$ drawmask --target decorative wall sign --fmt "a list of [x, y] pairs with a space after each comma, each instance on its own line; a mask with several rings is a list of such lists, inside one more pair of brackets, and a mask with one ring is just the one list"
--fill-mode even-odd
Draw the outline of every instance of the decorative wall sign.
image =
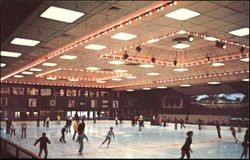
[[2, 107], [3, 106], [8, 106], [8, 98], [4, 97], [1, 97], [0, 101], [1, 100], [0, 102]]
[[52, 106], [52, 107], [56, 106], [56, 100], [55, 99], [51, 99], [50, 102], [50, 106]]
[[31, 107], [36, 107], [37, 105], [37, 100], [34, 98], [29, 98], [28, 103], [30, 108]]
[[113, 103], [113, 108], [118, 108], [119, 106], [118, 100], [114, 100]]
[[162, 107], [164, 108], [179, 109], [183, 108], [183, 100], [182, 98], [175, 95], [167, 95], [163, 97], [162, 102]]

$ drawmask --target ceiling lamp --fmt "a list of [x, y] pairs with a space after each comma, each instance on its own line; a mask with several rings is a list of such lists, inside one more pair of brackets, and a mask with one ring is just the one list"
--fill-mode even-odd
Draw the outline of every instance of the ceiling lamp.
[[123, 56], [123, 59], [127, 59], [129, 56], [127, 53], [127, 52], [126, 50]]
[[134, 91], [134, 89], [127, 89], [126, 91], [130, 92]]
[[226, 64], [222, 63], [219, 63], [218, 62], [210, 64], [214, 67], [224, 66]]
[[193, 42], [194, 40], [193, 36], [188, 36], [188, 40], [189, 42]]
[[122, 81], [122, 79], [118, 78], [114, 78], [111, 80], [116, 81]]
[[25, 76], [21, 75], [14, 75], [15, 78], [23, 78]]
[[140, 46], [138, 46], [137, 45], [136, 50], [138, 53], [142, 51], [140, 50], [142, 50]]
[[155, 63], [156, 60], [155, 57], [152, 57], [151, 60], [152, 63]]
[[212, 85], [221, 84], [221, 82], [215, 81], [211, 81], [213, 82], [208, 82], [208, 84]]
[[147, 75], [152, 76], [157, 76], [161, 74], [156, 72], [150, 72], [152, 73], [147, 73]]
[[140, 64], [139, 67], [144, 68], [151, 68], [155, 66], [152, 64]]
[[173, 62], [173, 65], [176, 66], [177, 65], [177, 61], [176, 58]]
[[249, 57], [245, 58], [240, 59], [240, 61], [249, 62]]
[[219, 48], [226, 49], [226, 46], [224, 42], [217, 41], [216, 44], [217, 47]]
[[131, 76], [133, 75], [126, 77], [124, 78], [131, 79], [136, 79], [138, 77], [136, 76]]
[[118, 65], [124, 64], [124, 61], [116, 60], [112, 60], [114, 61], [110, 61], [108, 62], [109, 64]]
[[179, 86], [183, 87], [190, 87], [192, 85], [188, 84], [183, 84]]
[[20, 38], [15, 38], [9, 43], [13, 44], [25, 46], [34, 46], [40, 43], [40, 41], [28, 39]]
[[56, 80], [58, 78], [54, 77], [47, 77], [47, 80]]
[[157, 86], [158, 89], [166, 89], [168, 87], [164, 86]]
[[100, 70], [100, 68], [96, 67], [87, 67], [86, 70], [95, 71]]
[[242, 53], [245, 53], [245, 47], [242, 46], [240, 49], [241, 54]]
[[151, 88], [142, 88], [142, 90], [151, 90]]
[[246, 78], [242, 79], [242, 81], [247, 82], [249, 82], [249, 78]]
[[70, 79], [69, 80], [69, 81], [74, 82], [76, 82], [80, 80], [77, 78], [72, 78]]
[[5, 63], [1, 63], [1, 67], [5, 67], [7, 65]]
[[99, 83], [106, 83], [106, 81], [100, 80], [95, 82]]
[[183, 72], [188, 71], [188, 68], [175, 68], [174, 71], [179, 72]]

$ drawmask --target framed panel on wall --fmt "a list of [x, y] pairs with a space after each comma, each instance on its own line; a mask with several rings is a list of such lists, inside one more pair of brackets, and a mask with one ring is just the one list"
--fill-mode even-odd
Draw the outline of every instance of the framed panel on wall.
[[67, 89], [66, 92], [66, 96], [74, 97], [77, 96], [77, 90], [73, 89]]
[[50, 106], [52, 107], [56, 106], [56, 100], [54, 99], [52, 99], [48, 102], [50, 102]]
[[28, 101], [28, 106], [31, 107], [36, 107], [37, 105], [37, 99], [33, 98], [29, 98]]
[[102, 100], [102, 107], [104, 108], [108, 108], [108, 100]]
[[75, 100], [70, 99], [68, 102], [68, 107], [70, 108], [75, 107]]
[[36, 88], [29, 88], [28, 86], [27, 91], [27, 95], [38, 95], [38, 89]]
[[10, 94], [10, 87], [1, 87], [1, 94]]
[[1, 105], [1, 107], [4, 106], [8, 106], [8, 98], [6, 97], [1, 97], [0, 101]]
[[119, 106], [118, 100], [113, 100], [113, 108], [118, 108]]
[[84, 97], [88, 97], [88, 90], [81, 90], [81, 96]]
[[79, 105], [82, 107], [84, 107], [88, 104], [87, 103], [85, 100], [81, 100], [83, 101], [80, 101]]
[[165, 108], [178, 109], [182, 109], [183, 107], [183, 102], [182, 98], [177, 96], [171, 95], [167, 95], [163, 97], [162, 102], [162, 107]]
[[96, 108], [97, 106], [97, 100], [91, 100], [91, 108]]

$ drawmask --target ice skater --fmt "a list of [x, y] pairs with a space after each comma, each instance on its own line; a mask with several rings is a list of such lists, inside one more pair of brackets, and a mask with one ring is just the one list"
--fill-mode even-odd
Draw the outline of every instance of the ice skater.
[[61, 135], [60, 142], [64, 141], [62, 142], [66, 143], [65, 138], [65, 134], [67, 126], [65, 125], [61, 130], [62, 137]]
[[37, 120], [37, 127], [40, 127], [40, 119], [38, 115]]
[[10, 129], [11, 133], [10, 132], [11, 136], [11, 138], [13, 134], [15, 139], [16, 133], [16, 124], [13, 120], [11, 123]]
[[178, 121], [176, 117], [175, 116], [174, 122], [175, 126], [175, 130], [177, 130], [177, 123]]
[[237, 141], [236, 135], [236, 131], [234, 127], [233, 126], [232, 124], [229, 129], [230, 131], [231, 129], [231, 132], [234, 138], [236, 143], [237, 143], [238, 139]]
[[26, 136], [27, 124], [28, 123], [25, 122], [21, 123], [21, 138], [26, 138]]
[[247, 128], [247, 129], [244, 136], [244, 140], [242, 144], [243, 148], [243, 151], [241, 155], [241, 159], [242, 159], [244, 155], [245, 159], [247, 159], [248, 150], [249, 146], [249, 128]]
[[218, 137], [219, 138], [221, 138], [221, 135], [220, 130], [220, 128], [221, 130], [220, 125], [218, 121], [216, 121], [216, 126]]
[[181, 126], [180, 126], [182, 130], [182, 127], [185, 128], [184, 124], [184, 120], [182, 119], [180, 119], [180, 122]]
[[190, 160], [190, 151], [192, 153], [193, 152], [191, 148], [190, 147], [191, 143], [192, 145], [192, 141], [193, 131], [189, 131], [185, 134], [189, 137], [187, 137], [184, 145], [182, 146], [181, 151], [181, 158], [179, 159], [183, 159], [185, 156], [186, 154], [188, 160], [189, 158]]
[[141, 128], [144, 127], [143, 122], [143, 117], [144, 116], [140, 115], [138, 120], [139, 122], [139, 131], [141, 131]]
[[78, 119], [74, 122], [73, 127], [74, 131], [73, 140], [74, 142], [75, 138], [77, 131], [79, 123], [79, 119]]
[[48, 154], [47, 143], [51, 144], [50, 140], [46, 137], [46, 133], [44, 132], [42, 133], [42, 137], [40, 137], [34, 144], [35, 147], [37, 143], [40, 142], [39, 156], [41, 156], [42, 150], [44, 150], [45, 154], [44, 158], [46, 159]]
[[106, 138], [102, 143], [100, 147], [108, 140], [107, 148], [108, 148], [111, 140], [112, 135], [114, 140], [115, 136], [113, 131], [113, 127], [110, 127], [110, 130], [107, 135]]
[[200, 131], [201, 129], [202, 121], [199, 117], [198, 122], [198, 127]]

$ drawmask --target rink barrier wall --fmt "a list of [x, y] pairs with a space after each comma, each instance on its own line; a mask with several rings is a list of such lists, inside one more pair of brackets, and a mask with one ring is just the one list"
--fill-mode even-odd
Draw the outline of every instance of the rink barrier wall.
[[15, 144], [14, 143], [2, 138], [1, 136], [0, 138], [0, 143], [1, 143], [0, 147], [1, 151], [7, 152], [8, 153], [15, 157], [15, 158], [20, 159], [42, 159], [42, 158], [28, 150], [22, 147]]

